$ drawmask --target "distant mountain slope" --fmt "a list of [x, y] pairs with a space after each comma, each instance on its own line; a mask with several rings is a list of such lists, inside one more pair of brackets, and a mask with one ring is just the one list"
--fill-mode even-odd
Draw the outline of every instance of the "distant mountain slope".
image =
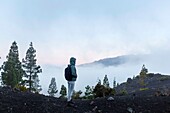
[[143, 79], [143, 83], [141, 82], [142, 78], [139, 75], [132, 79], [130, 78], [127, 79], [127, 82], [122, 83], [116, 87], [116, 91], [118, 95], [119, 94], [123, 92], [122, 91], [126, 92], [128, 94], [145, 95], [149, 96], [149, 95], [153, 96], [154, 95], [158, 92], [160, 92], [162, 94], [170, 95], [170, 77], [169, 75], [165, 75], [150, 73], [148, 73], [146, 77]]
[[123, 56], [119, 56], [110, 58], [106, 58], [102, 59], [89, 63], [87, 63], [79, 65], [80, 66], [86, 67], [87, 66], [99, 65], [107, 67], [108, 66], [117, 66], [127, 63], [131, 63], [140, 62], [142, 57], [141, 57], [137, 55], [121, 55]]

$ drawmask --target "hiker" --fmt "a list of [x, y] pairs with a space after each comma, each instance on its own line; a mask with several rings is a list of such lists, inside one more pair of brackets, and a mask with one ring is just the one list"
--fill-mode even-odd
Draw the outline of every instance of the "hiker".
[[70, 106], [74, 107], [75, 106], [73, 101], [72, 100], [72, 96], [75, 84], [76, 78], [77, 80], [77, 75], [75, 66], [76, 62], [76, 58], [72, 57], [70, 59], [70, 63], [67, 68], [68, 68], [69, 71], [67, 73], [65, 70], [65, 77], [69, 75], [69, 78], [66, 78], [66, 79], [68, 83], [68, 91], [67, 100], [68, 106]]

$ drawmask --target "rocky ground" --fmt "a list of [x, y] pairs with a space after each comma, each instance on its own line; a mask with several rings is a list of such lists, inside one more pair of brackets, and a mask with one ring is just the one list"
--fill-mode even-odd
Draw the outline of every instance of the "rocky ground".
[[30, 93], [28, 92], [22, 92], [8, 88], [0, 88], [0, 113], [170, 113], [170, 96], [137, 96], [135, 95], [131, 96], [125, 95], [127, 96], [116, 96], [104, 98], [100, 98], [91, 100], [74, 100], [74, 101], [77, 106], [77, 108], [68, 107], [65, 99], [60, 99], [43, 95]]

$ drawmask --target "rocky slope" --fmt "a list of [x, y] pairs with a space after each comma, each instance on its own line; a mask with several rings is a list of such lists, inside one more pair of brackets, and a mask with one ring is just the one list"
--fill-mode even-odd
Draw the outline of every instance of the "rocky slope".
[[17, 90], [14, 90], [10, 88], [0, 88], [0, 113], [169, 113], [170, 111], [170, 97], [168, 96], [160, 96], [156, 97], [154, 96], [126, 96], [116, 96], [104, 98], [100, 98], [91, 100], [74, 100], [76, 105], [77, 105], [77, 108], [68, 107], [65, 99], [60, 99], [43, 95], [30, 93], [28, 92], [21, 92]]
[[127, 82], [123, 83], [116, 87], [116, 91], [119, 95], [120, 94], [124, 91], [124, 93], [129, 94], [127, 95], [131, 95], [136, 94], [136, 96], [154, 96], [158, 94], [156, 93], [161, 93], [158, 95], [164, 95], [169, 96], [170, 94], [170, 77], [169, 75], [165, 75], [149, 73], [143, 80], [143, 84], [141, 81], [141, 78], [138, 76], [134, 77], [133, 79], [129, 78], [128, 77]]

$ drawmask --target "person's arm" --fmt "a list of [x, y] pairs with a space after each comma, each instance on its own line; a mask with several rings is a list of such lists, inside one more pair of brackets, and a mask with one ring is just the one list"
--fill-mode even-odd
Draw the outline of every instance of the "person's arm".
[[71, 72], [72, 74], [76, 79], [77, 75], [75, 66], [72, 65], [71, 68]]

